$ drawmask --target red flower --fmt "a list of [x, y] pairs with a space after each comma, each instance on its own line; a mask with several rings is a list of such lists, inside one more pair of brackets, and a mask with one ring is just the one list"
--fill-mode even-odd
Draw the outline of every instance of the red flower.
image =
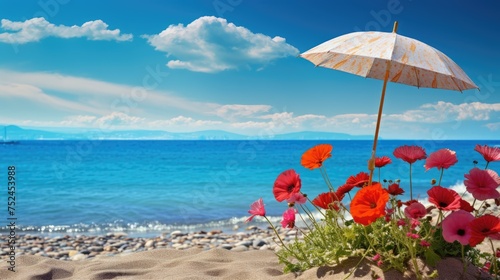
[[283, 214], [283, 219], [281, 222], [282, 227], [285, 228], [294, 228], [295, 224], [295, 218], [296, 210], [293, 208], [288, 208]]
[[320, 168], [325, 160], [331, 157], [331, 153], [333, 148], [333, 146], [329, 144], [320, 144], [308, 150], [302, 155], [301, 161], [301, 165], [305, 167], [306, 168], [311, 169]]
[[458, 162], [456, 155], [456, 152], [448, 149], [441, 149], [429, 155], [431, 156], [428, 157], [424, 166], [426, 169], [426, 171], [434, 167], [435, 167], [439, 170], [444, 169], [442, 168], [447, 169]]
[[413, 146], [404, 145], [399, 147], [394, 150], [393, 155], [397, 158], [401, 159], [411, 164], [418, 160], [421, 160], [426, 158], [426, 153], [424, 149], [422, 147], [413, 145]]
[[471, 229], [471, 236], [469, 242], [470, 246], [474, 247], [478, 244], [482, 242], [486, 237], [493, 239], [500, 239], [500, 220], [498, 217], [488, 214], [482, 216], [474, 219], [469, 225]]
[[336, 194], [340, 197], [342, 197], [347, 193], [351, 191], [354, 187], [354, 185], [351, 185], [345, 184], [337, 188]]
[[460, 202], [460, 209], [468, 212], [473, 212], [474, 210], [474, 209], [471, 204], [467, 201], [463, 199], [461, 199]]
[[365, 172], [361, 172], [354, 176], [350, 176], [346, 181], [346, 185], [349, 185], [355, 187], [362, 187], [369, 182], [369, 174]]
[[500, 161], [500, 148], [498, 147], [490, 147], [486, 145], [480, 146], [482, 145], [476, 145], [475, 149], [474, 150], [480, 153], [487, 162], [498, 161]]
[[427, 213], [425, 206], [419, 202], [415, 202], [405, 208], [404, 213], [407, 218], [414, 219], [420, 219], [424, 217]]
[[338, 211], [339, 209], [339, 205], [342, 199], [343, 199], [343, 195], [340, 196], [335, 193], [331, 192], [320, 193], [315, 199], [313, 199], [312, 203], [317, 206], [324, 209], [332, 209]]
[[389, 185], [387, 189], [386, 189], [389, 194], [394, 196], [403, 194], [404, 192], [404, 190], [398, 186], [400, 185], [396, 183], [392, 183], [394, 184]]
[[439, 186], [435, 186], [427, 191], [429, 198], [429, 202], [433, 203], [437, 208], [445, 211], [450, 210], [455, 210], [460, 209], [460, 203], [461, 197], [456, 191]]
[[388, 164], [392, 163], [391, 159], [390, 158], [386, 156], [381, 156], [383, 157], [376, 157], [375, 162], [375, 167], [379, 168], [383, 167]]
[[281, 201], [289, 199], [293, 193], [299, 192], [301, 187], [301, 180], [298, 174], [292, 169], [283, 172], [278, 176], [274, 184], [273, 193], [277, 201], [281, 202]]
[[256, 216], [260, 216], [264, 217], [266, 214], [262, 198], [260, 198], [260, 199], [251, 204], [250, 208], [252, 208], [247, 212], [251, 214], [251, 215], [246, 221], [246, 222], [250, 222]]
[[355, 222], [362, 224], [366, 226], [370, 224], [380, 217], [383, 217], [385, 214], [385, 206], [389, 199], [389, 194], [382, 187], [378, 182], [372, 185], [365, 187], [358, 191], [352, 200], [351, 205], [351, 214]]
[[500, 183], [500, 178], [496, 172], [490, 169], [484, 170], [478, 168], [474, 168], [469, 171], [469, 174], [464, 175], [466, 179], [463, 184], [466, 186], [467, 191], [471, 193], [473, 197], [479, 200], [494, 199], [500, 198], [500, 193], [496, 190]]

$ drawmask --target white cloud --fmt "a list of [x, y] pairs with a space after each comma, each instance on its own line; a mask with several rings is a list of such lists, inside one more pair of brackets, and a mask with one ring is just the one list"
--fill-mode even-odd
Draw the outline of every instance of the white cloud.
[[495, 122], [497, 123], [489, 123], [485, 125], [489, 130], [493, 131], [500, 130], [500, 122]]
[[144, 118], [134, 117], [136, 116], [130, 116], [124, 113], [120, 112], [112, 112], [111, 114], [95, 119], [95, 123], [100, 127], [127, 127], [134, 126], [144, 121]]
[[215, 110], [215, 114], [220, 117], [228, 119], [233, 119], [239, 117], [252, 117], [258, 114], [268, 112], [272, 107], [268, 105], [248, 105], [232, 104], [227, 105], [223, 105], [219, 107]]
[[[103, 113], [104, 111], [97, 108], [76, 102], [67, 100], [47, 94], [40, 88], [32, 85], [15, 83], [2, 83], [0, 79], [0, 96], [3, 101], [21, 100], [25, 103], [32, 103], [39, 104], [42, 109], [58, 110], [70, 112], [78, 111], [90, 113]], [[22, 108], [17, 109], [22, 111]]]
[[[116, 84], [98, 80], [50, 73], [32, 72], [24, 73], [0, 69], [0, 83], [8, 83], [22, 85], [27, 88], [36, 88], [45, 92], [54, 91], [63, 93], [69, 97], [64, 99], [46, 94], [44, 95], [51, 96], [47, 99], [39, 97], [33, 93], [29, 95], [25, 95], [25, 98], [30, 99], [34, 102], [40, 102], [42, 105], [52, 103], [60, 109], [69, 108], [76, 110], [74, 113], [98, 113], [103, 115], [120, 110], [125, 113], [147, 109], [154, 109], [158, 111], [163, 111], [169, 108], [174, 108], [202, 114], [211, 114], [221, 105], [205, 102], [195, 102], [172, 94], [164, 91], [147, 90], [143, 87], [136, 87], [120, 84]], [[14, 90], [12, 94], [23, 94], [23, 90]]]
[[121, 34], [120, 29], [109, 30], [107, 24], [101, 20], [89, 21], [80, 26], [74, 25], [73, 26], [57, 25], [50, 23], [45, 19], [40, 17], [30, 19], [23, 22], [4, 19], [0, 20], [0, 28], [8, 32], [0, 33], [0, 42], [18, 44], [23, 44], [33, 42], [37, 42], [46, 37], [73, 38], [77, 38], [84, 37], [90, 40], [105, 40], [128, 41], [132, 40], [133, 36], [130, 34]]
[[246, 68], [255, 65], [259, 68], [278, 58], [297, 55], [299, 51], [294, 47], [286, 43], [284, 38], [277, 36], [273, 38], [259, 33], [253, 33], [246, 28], [229, 23], [224, 19], [211, 16], [205, 16], [197, 19], [186, 26], [182, 24], [171, 25], [160, 33], [155, 35], [143, 35], [156, 50], [166, 52], [168, 57], [176, 57], [167, 63], [168, 67], [176, 69], [186, 69], [192, 71], [210, 73], [233, 69]]
[[391, 119], [399, 121], [410, 122], [433, 123], [438, 123], [454, 121], [463, 121], [467, 120], [478, 121], [482, 121], [489, 120], [493, 114], [500, 112], [500, 103], [489, 104], [477, 102], [468, 103], [464, 103], [456, 105], [448, 102], [440, 101], [434, 104], [425, 104], [414, 110], [409, 110], [401, 114], [392, 114], [387, 117]]
[[170, 119], [153, 121], [146, 124], [148, 127], [161, 128], [167, 129], [168, 128], [174, 127], [178, 128], [182, 127], [185, 129], [196, 128], [198, 129], [203, 126], [205, 130], [209, 126], [220, 125], [224, 123], [220, 121], [206, 120], [197, 120], [191, 117], [186, 117], [181, 115]]

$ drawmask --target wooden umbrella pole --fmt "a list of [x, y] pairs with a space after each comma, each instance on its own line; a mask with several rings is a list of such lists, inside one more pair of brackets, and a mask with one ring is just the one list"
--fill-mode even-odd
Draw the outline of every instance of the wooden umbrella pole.
[[378, 138], [381, 120], [383, 109], [384, 102], [386, 89], [387, 84], [390, 70], [390, 61], [387, 62], [387, 67], [384, 79], [383, 87], [381, 96], [380, 101], [378, 113], [375, 133], [372, 151], [371, 157], [369, 161], [368, 168], [370, 171], [369, 182], [368, 186], [372, 184], [373, 174], [375, 167], [375, 161], [377, 145]]
[[[387, 61], [386, 69], [382, 91], [379, 107], [378, 113], [375, 133], [372, 151], [371, 157], [368, 164], [368, 168], [370, 171], [369, 182], [368, 186], [372, 184], [373, 175], [375, 167], [375, 162], [377, 145], [378, 137], [380, 126], [384, 103], [385, 97], [386, 88], [389, 76], [391, 64], [390, 60]], [[395, 21], [393, 29], [393, 33], [397, 33], [398, 23], [399, 22]]]

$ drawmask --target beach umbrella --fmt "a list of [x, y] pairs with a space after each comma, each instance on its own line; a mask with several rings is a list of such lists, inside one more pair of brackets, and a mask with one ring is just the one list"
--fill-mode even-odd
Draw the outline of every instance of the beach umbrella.
[[396, 34], [398, 23], [394, 22], [393, 33], [383, 32], [356, 32], [343, 35], [325, 42], [299, 55], [318, 66], [342, 71], [365, 77], [383, 80], [383, 84], [371, 157], [368, 166], [370, 173], [369, 184], [372, 182], [377, 143], [385, 96], [387, 81], [420, 87], [446, 89], [459, 91], [478, 88], [459, 66], [443, 53], [428, 45], [417, 40]]

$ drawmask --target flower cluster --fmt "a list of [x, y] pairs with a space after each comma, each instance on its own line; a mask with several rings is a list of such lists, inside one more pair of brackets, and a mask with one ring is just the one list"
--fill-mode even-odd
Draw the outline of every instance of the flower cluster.
[[[375, 166], [378, 170], [378, 182], [373, 182], [368, 173], [362, 172], [347, 178], [345, 183], [335, 188], [330, 182], [323, 163], [332, 156], [333, 145], [321, 144], [308, 149], [302, 156], [301, 165], [311, 170], [319, 169], [329, 190], [319, 194], [312, 201], [302, 190], [302, 184], [299, 174], [293, 169], [282, 172], [274, 182], [273, 195], [278, 202], [286, 201], [289, 207], [284, 211], [281, 224], [282, 228], [296, 229], [304, 234], [304, 240], [285, 244], [274, 226], [267, 217], [262, 198], [251, 205], [250, 216], [247, 221], [251, 221], [256, 216], [262, 216], [269, 222], [281, 244], [282, 248], [277, 254], [286, 271], [295, 271], [307, 269], [311, 267], [341, 262], [345, 258], [359, 255], [364, 258], [369, 256], [379, 266], [389, 269], [407, 270], [407, 262], [412, 261], [413, 267], [417, 267], [416, 259], [420, 258], [430, 265], [435, 265], [440, 258], [452, 256], [462, 256], [465, 270], [468, 261], [477, 266], [487, 266], [491, 273], [498, 275], [498, 267], [497, 252], [500, 257], [500, 249], [495, 249], [491, 240], [500, 240], [500, 218], [492, 213], [486, 200], [494, 200], [497, 206], [500, 205], [500, 194], [497, 189], [500, 185], [500, 178], [497, 173], [488, 167], [491, 162], [500, 161], [500, 148], [477, 145], [474, 150], [481, 154], [486, 162], [486, 166], [483, 170], [475, 166], [464, 175], [464, 184], [467, 191], [461, 195], [454, 190], [441, 185], [444, 171], [456, 164], [458, 160], [455, 152], [448, 149], [441, 149], [428, 155], [422, 147], [405, 145], [394, 149], [393, 156], [409, 164], [409, 185], [410, 200], [404, 201], [397, 198], [406, 192], [398, 180], [381, 180], [380, 176], [382, 167], [392, 163], [392, 158], [385, 156], [376, 158]], [[421, 160], [425, 160], [425, 170], [435, 168], [440, 171], [440, 179], [432, 181], [432, 186], [428, 191], [428, 208], [421, 201], [413, 200], [412, 165]], [[494, 254], [486, 255], [473, 247], [489, 239]], [[305, 227], [297, 227], [295, 221], [298, 214], [304, 222]], [[415, 274], [419, 280], [422, 276], [416, 268]], [[315, 211], [306, 206], [308, 200]], [[466, 192], [471, 195], [471, 199], [465, 199]]]

